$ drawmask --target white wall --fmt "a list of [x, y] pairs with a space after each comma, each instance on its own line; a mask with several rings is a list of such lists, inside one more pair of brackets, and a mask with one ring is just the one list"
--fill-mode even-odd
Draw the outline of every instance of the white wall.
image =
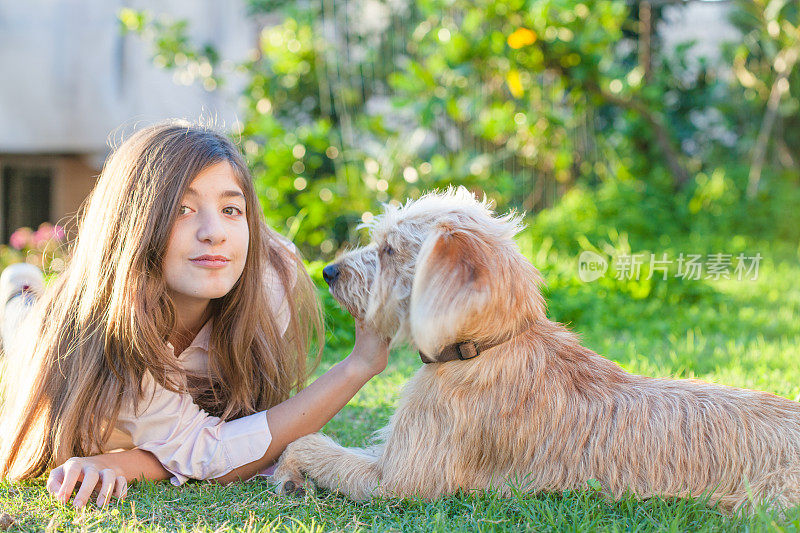
[[173, 82], [173, 72], [159, 69], [152, 64], [150, 47], [137, 35], [121, 36], [117, 14], [121, 8], [149, 9], [152, 13], [169, 13], [175, 18], [189, 18], [194, 42], [213, 42], [225, 59], [241, 60], [256, 42], [257, 28], [246, 16], [244, 0], [133, 0], [0, 0], [0, 153], [82, 153], [101, 159], [106, 154], [108, 134], [123, 124], [129, 126], [139, 121], [150, 122], [171, 117], [196, 119], [202, 114], [216, 116], [229, 126], [234, 123], [242, 80], [234, 78], [223, 90], [209, 92], [198, 85], [184, 86]]

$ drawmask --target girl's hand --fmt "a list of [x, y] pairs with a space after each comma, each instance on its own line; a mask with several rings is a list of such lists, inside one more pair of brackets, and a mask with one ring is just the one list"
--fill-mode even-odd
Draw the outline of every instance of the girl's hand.
[[80, 488], [75, 496], [73, 506], [79, 509], [87, 504], [94, 490], [97, 494], [97, 507], [104, 507], [108, 502], [112, 495], [120, 499], [124, 498], [127, 493], [127, 482], [126, 478], [109, 465], [103, 458], [105, 456], [97, 456], [93, 457], [73, 457], [53, 470], [50, 474], [47, 484], [47, 491], [63, 504], [67, 504], [78, 482], [81, 482]]
[[355, 319], [355, 344], [352, 352], [348, 358], [359, 366], [370, 378], [378, 374], [384, 370], [388, 362], [389, 346], [389, 341], [383, 338], [376, 332], [367, 328], [361, 320]]

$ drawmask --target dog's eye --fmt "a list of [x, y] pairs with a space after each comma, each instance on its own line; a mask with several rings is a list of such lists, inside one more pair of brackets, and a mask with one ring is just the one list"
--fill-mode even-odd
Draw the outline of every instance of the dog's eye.
[[391, 256], [394, 252], [393, 248], [387, 244], [386, 243], [381, 250], [381, 254], [384, 255]]

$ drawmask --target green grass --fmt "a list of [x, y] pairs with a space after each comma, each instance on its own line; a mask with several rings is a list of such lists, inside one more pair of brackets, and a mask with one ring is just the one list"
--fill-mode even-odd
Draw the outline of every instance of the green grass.
[[[434, 502], [415, 500], [380, 500], [359, 504], [326, 492], [287, 500], [274, 495], [266, 481], [260, 479], [224, 488], [197, 481], [176, 489], [168, 484], [141, 483], [131, 488], [128, 499], [102, 511], [91, 505], [79, 512], [54, 502], [45, 492], [43, 479], [18, 484], [0, 483], [0, 512], [8, 512], [21, 530], [223, 531], [408, 530], [438, 531], [461, 530], [603, 531], [768, 530], [800, 530], [800, 510], [789, 510], [784, 516], [762, 512], [753, 517], [728, 517], [698, 500], [625, 499], [610, 503], [591, 491], [533, 495], [519, 494], [504, 499], [493, 493], [460, 494]], [[712, 251], [760, 251], [764, 256], [758, 281], [674, 281], [654, 284], [645, 295], [639, 287], [607, 278], [589, 285], [575, 280], [575, 254], [534, 246], [523, 237], [521, 244], [547, 277], [551, 317], [571, 323], [588, 347], [616, 361], [631, 372], [657, 376], [693, 377], [733, 386], [762, 389], [796, 400], [800, 395], [800, 366], [797, 359], [800, 340], [800, 258], [797, 245], [751, 241], [710, 246]], [[414, 352], [395, 352], [386, 371], [371, 382], [324, 429], [345, 445], [361, 445], [387, 421], [403, 383], [421, 365]], [[694, 250], [697, 242], [669, 243], [666, 249], [677, 252]], [[326, 353], [320, 372], [347, 352]], [[338, 326], [333, 334], [348, 339], [347, 327]]]

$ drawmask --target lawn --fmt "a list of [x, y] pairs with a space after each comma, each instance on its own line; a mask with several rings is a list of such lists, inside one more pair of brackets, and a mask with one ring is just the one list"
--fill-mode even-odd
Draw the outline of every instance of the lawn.
[[[91, 504], [80, 512], [56, 503], [45, 492], [43, 479], [19, 484], [0, 483], [0, 511], [11, 515], [20, 530], [220, 531], [411, 530], [601, 530], [610, 531], [755, 530], [800, 530], [800, 510], [790, 510], [783, 516], [762, 512], [753, 517], [729, 517], [697, 500], [626, 499], [610, 503], [591, 491], [500, 497], [492, 493], [460, 494], [434, 502], [415, 500], [379, 500], [369, 503], [355, 503], [328, 492], [285, 500], [273, 494], [267, 481], [261, 479], [224, 488], [197, 481], [176, 489], [168, 484], [142, 483], [132, 487], [126, 500], [101, 511]], [[800, 371], [797, 349], [800, 344], [800, 264], [797, 244], [754, 241], [703, 243], [704, 248], [738, 252], [739, 248], [762, 253], [758, 281], [669, 280], [644, 289], [608, 279], [587, 285], [575, 280], [576, 255], [531, 242], [535, 240], [523, 235], [519, 245], [540, 267], [550, 286], [547, 290], [551, 317], [568, 322], [581, 335], [585, 344], [632, 372], [656, 376], [692, 377], [734, 386], [761, 389], [796, 400], [800, 397]], [[387, 420], [403, 383], [421, 364], [415, 354], [407, 350], [393, 353], [387, 370], [368, 384], [324, 429], [345, 445], [360, 445]], [[664, 244], [665, 251], [696, 250], [699, 243], [689, 240]], [[345, 354], [331, 350], [325, 356], [320, 371]]]

